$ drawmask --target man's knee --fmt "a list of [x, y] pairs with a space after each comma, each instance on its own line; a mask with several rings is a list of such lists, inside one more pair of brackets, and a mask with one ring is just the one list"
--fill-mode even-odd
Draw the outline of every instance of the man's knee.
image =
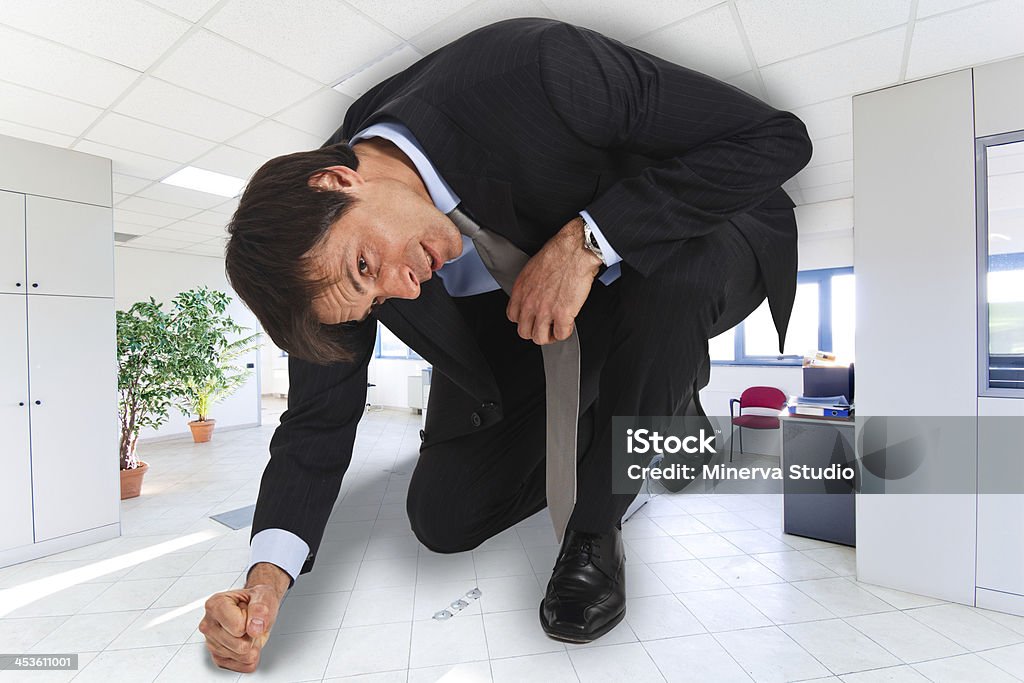
[[458, 492], [443, 491], [437, 486], [431, 487], [417, 486], [415, 476], [410, 484], [406, 503], [407, 513], [411, 529], [418, 540], [431, 551], [439, 553], [456, 553], [471, 550], [480, 544], [481, 540], [475, 540], [464, 513], [458, 510]]

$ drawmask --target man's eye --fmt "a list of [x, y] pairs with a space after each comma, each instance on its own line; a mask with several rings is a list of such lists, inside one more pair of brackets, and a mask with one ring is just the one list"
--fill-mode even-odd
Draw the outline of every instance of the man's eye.
[[360, 257], [358, 260], [358, 269], [360, 274], [364, 274], [368, 269], [367, 263], [364, 258]]

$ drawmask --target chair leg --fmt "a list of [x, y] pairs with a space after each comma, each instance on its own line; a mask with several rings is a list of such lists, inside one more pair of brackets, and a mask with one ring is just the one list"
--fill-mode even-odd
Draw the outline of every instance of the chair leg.
[[730, 447], [729, 461], [732, 462], [733, 460], [733, 447], [735, 439], [735, 425], [731, 424]]
[[743, 454], [742, 435], [742, 426], [740, 426], [739, 429], [739, 439], [740, 453]]

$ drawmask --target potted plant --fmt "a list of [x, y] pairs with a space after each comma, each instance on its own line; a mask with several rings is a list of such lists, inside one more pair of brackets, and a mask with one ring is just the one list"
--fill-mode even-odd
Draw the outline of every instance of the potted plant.
[[127, 311], [117, 310], [116, 315], [120, 433], [119, 451], [122, 500], [140, 496], [143, 478], [149, 465], [138, 459], [136, 448], [141, 427], [157, 428], [168, 419], [168, 410], [174, 396], [175, 379], [173, 370], [174, 346], [170, 330], [170, 316], [151, 297], [148, 301], [135, 303]]
[[195, 415], [197, 419], [189, 421], [195, 443], [207, 442], [211, 439], [215, 421], [209, 418], [209, 410], [213, 404], [231, 395], [249, 378], [251, 372], [237, 362], [240, 357], [257, 348], [259, 333], [238, 337], [249, 330], [236, 324], [225, 311], [231, 300], [227, 293], [203, 287], [179, 293], [172, 302], [171, 329], [176, 349], [174, 367], [178, 382], [175, 392], [176, 405], [186, 417]]

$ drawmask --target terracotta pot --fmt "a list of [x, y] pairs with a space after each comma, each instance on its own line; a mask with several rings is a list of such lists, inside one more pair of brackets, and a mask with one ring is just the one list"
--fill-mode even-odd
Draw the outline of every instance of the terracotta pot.
[[210, 419], [202, 421], [192, 421], [188, 423], [193, 435], [193, 439], [195, 443], [205, 443], [211, 440], [216, 420]]
[[149, 468], [147, 463], [140, 460], [137, 468], [120, 471], [121, 493], [121, 500], [137, 497], [140, 495], [144, 477]]

